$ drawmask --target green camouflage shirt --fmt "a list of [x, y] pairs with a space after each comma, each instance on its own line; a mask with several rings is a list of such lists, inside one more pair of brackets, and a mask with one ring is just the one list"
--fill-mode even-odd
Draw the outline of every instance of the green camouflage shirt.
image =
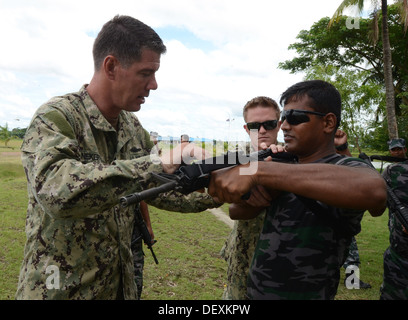
[[[384, 171], [383, 176], [386, 180], [390, 181], [390, 186], [397, 197], [405, 206], [408, 204], [408, 161], [398, 163], [394, 164], [388, 166], [386, 170]], [[408, 258], [408, 236], [403, 230], [402, 224], [398, 220], [395, 216], [395, 212], [389, 211], [389, 220], [388, 224], [390, 233], [390, 244], [393, 250], [405, 258]]]
[[[292, 193], [283, 192], [272, 204], [267, 210], [263, 228], [256, 247], [248, 279], [248, 298], [253, 299], [283, 300], [288, 299], [296, 300], [323, 299], [333, 299], [336, 293], [339, 280], [339, 270], [343, 264], [350, 244], [352, 235], [359, 233], [361, 229], [360, 224], [364, 211], [341, 209], [325, 206], [323, 214], [316, 214], [315, 208], [310, 209], [308, 204]], [[370, 167], [362, 159], [349, 157], [343, 158], [337, 154], [320, 159], [318, 162], [357, 167]], [[347, 232], [337, 232], [335, 227], [344, 224], [347, 228]], [[340, 217], [338, 221], [333, 219], [326, 219], [330, 215], [336, 215]]]
[[[408, 235], [404, 230], [402, 225], [396, 216], [396, 214], [389, 206], [389, 219], [388, 223], [389, 231], [389, 246], [386, 250], [383, 257], [384, 262], [383, 281], [380, 292], [380, 300], [408, 300]], [[408, 202], [408, 161], [401, 162], [389, 165], [382, 175], [389, 182], [389, 185], [402, 204], [407, 208]]]
[[[119, 117], [118, 132], [108, 123], [88, 94], [84, 85], [79, 92], [53, 98], [37, 110], [27, 131], [22, 146], [22, 160], [28, 183], [28, 204], [26, 226], [27, 241], [16, 295], [16, 299], [115, 299], [118, 295], [128, 299], [137, 299], [137, 291], [133, 277], [133, 262], [130, 246], [134, 219], [132, 206], [123, 209], [118, 203], [121, 196], [154, 186], [150, 172], [162, 172], [160, 160], [150, 156], [146, 133], [133, 113], [122, 111]], [[198, 212], [215, 206], [214, 200], [206, 194], [191, 193], [188, 202], [185, 196], [174, 193], [168, 197], [161, 197], [147, 202], [151, 205], [171, 211]]]

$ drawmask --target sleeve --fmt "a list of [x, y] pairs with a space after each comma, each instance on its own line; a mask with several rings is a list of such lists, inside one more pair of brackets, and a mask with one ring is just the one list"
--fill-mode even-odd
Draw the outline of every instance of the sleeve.
[[337, 164], [339, 165], [343, 165], [351, 167], [363, 167], [370, 168], [374, 170], [376, 169], [371, 165], [364, 160], [359, 158], [351, 157], [344, 157], [344, 158], [340, 160]]
[[[361, 231], [361, 220], [364, 214], [365, 210], [347, 209], [343, 208], [341, 209], [336, 209], [339, 214], [343, 220], [347, 221], [348, 226], [355, 236], [357, 234]], [[345, 157], [336, 164], [341, 165], [352, 167], [369, 168], [375, 171], [375, 168], [370, 164], [369, 164], [364, 160], [359, 158], [349, 157]]]
[[147, 201], [149, 205], [152, 205], [160, 209], [171, 211], [186, 213], [201, 212], [211, 208], [215, 208], [222, 205], [222, 203], [216, 203], [213, 199], [208, 193], [204, 192], [193, 192], [187, 195], [177, 192], [172, 191], [162, 194], [153, 200]]
[[404, 204], [408, 204], [408, 161], [404, 161], [404, 162], [392, 164], [388, 166], [384, 171], [382, 175], [391, 189], [393, 190], [395, 194]]
[[36, 115], [27, 131], [22, 147], [22, 160], [28, 183], [28, 191], [49, 215], [55, 218], [67, 218], [84, 217], [108, 209], [117, 204], [120, 197], [129, 193], [139, 191], [147, 187], [152, 172], [162, 172], [161, 160], [152, 161], [150, 156], [143, 157], [131, 160], [118, 160], [110, 164], [94, 163], [82, 163], [81, 161], [79, 145], [72, 128], [62, 112], [55, 109], [48, 109], [47, 111]]

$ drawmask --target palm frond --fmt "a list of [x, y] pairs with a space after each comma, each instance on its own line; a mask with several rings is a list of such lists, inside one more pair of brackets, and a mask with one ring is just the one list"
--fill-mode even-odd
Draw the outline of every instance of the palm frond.
[[375, 48], [379, 38], [379, 34], [378, 19], [379, 18], [378, 9], [371, 14], [372, 18], [371, 27], [369, 31], [369, 38]]
[[353, 6], [358, 8], [360, 14], [363, 10], [364, 4], [364, 0], [344, 0], [337, 9], [332, 17], [329, 22], [328, 27], [329, 28], [334, 24], [332, 23], [337, 23], [342, 15], [346, 8], [353, 7]]

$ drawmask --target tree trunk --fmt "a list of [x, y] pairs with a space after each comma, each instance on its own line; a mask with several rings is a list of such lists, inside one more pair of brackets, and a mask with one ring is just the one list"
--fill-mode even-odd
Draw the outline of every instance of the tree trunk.
[[386, 103], [387, 118], [389, 138], [390, 139], [398, 138], [398, 127], [396, 118], [395, 105], [395, 92], [393, 83], [392, 68], [392, 60], [390, 44], [388, 26], [388, 15], [387, 0], [382, 0], [382, 29], [383, 51], [384, 77], [385, 81]]

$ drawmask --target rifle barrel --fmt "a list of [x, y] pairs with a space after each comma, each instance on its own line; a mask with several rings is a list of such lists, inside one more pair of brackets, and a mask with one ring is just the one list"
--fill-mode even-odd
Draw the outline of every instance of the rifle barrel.
[[120, 198], [120, 202], [122, 207], [126, 207], [132, 204], [137, 203], [141, 201], [155, 197], [161, 193], [166, 192], [172, 190], [177, 186], [177, 182], [175, 181], [171, 181], [157, 187], [141, 191], [141, 192], [131, 194]]

